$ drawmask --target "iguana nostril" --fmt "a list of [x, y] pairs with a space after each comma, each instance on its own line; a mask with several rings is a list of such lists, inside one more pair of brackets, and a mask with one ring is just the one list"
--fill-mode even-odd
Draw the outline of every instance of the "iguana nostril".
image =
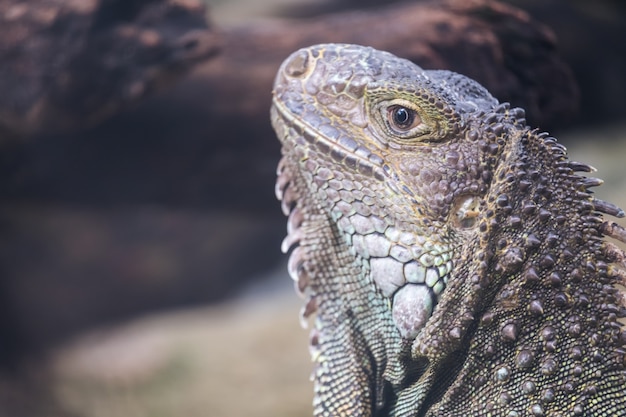
[[308, 70], [309, 64], [309, 55], [306, 51], [302, 50], [295, 53], [290, 56], [285, 64], [284, 70], [287, 75], [293, 77], [300, 77], [304, 75]]

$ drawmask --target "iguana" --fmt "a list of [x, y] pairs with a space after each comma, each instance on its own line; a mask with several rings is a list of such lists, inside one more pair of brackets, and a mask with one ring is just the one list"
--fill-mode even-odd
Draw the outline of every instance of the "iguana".
[[444, 70], [427, 70], [385, 52], [357, 45], [325, 44], [299, 50], [286, 59], [275, 78], [271, 119], [282, 145], [276, 191], [288, 220], [288, 234], [281, 249], [290, 253], [288, 269], [306, 300], [301, 316], [315, 318], [309, 341], [314, 364], [314, 416], [626, 416], [626, 334], [619, 320], [626, 312], [618, 286], [625, 283], [625, 253], [605, 237], [626, 241], [626, 230], [602, 216], [625, 216], [619, 207], [593, 197], [590, 188], [601, 184], [602, 180], [578, 174], [594, 171], [589, 165], [568, 160], [565, 148], [549, 135], [527, 125], [523, 110], [497, 101], [482, 86], [467, 77]]

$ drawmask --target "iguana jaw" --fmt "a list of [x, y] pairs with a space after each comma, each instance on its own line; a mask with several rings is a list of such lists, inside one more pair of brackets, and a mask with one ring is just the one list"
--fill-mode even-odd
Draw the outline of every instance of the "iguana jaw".
[[[275, 100], [272, 111], [275, 128], [280, 132], [289, 124], [291, 137], [283, 151], [288, 153], [280, 164], [276, 189], [277, 197], [281, 200], [284, 213], [289, 216], [288, 225], [288, 234], [283, 243], [282, 251], [286, 252], [295, 247], [290, 256], [289, 271], [300, 293], [308, 289], [307, 283], [316, 278], [303, 273], [309, 249], [302, 247], [303, 223], [311, 211], [322, 211], [341, 234], [353, 256], [366, 266], [368, 277], [377, 290], [389, 301], [392, 316], [402, 338], [412, 341], [426, 324], [443, 294], [453, 267], [453, 246], [441, 238], [415, 227], [407, 231], [397, 225], [397, 220], [391, 217], [382, 218], [371, 213], [370, 209], [352, 206], [344, 200], [332, 201], [334, 196], [344, 191], [320, 187], [326, 181], [340, 182], [332, 168], [331, 153], [341, 153], [344, 159], [359, 161], [354, 167], [353, 184], [359, 177], [387, 184], [383, 189], [396, 190], [398, 194], [388, 196], [399, 202], [406, 200], [396, 185], [389, 185], [398, 179], [397, 175], [371, 162], [379, 160], [375, 153], [366, 154], [364, 149], [358, 153], [341, 146], [304, 123], [288, 110], [280, 100]], [[317, 160], [322, 150], [327, 152], [328, 166], [312, 165], [308, 151], [312, 146]], [[306, 203], [308, 195], [320, 195], [326, 204]], [[314, 304], [308, 296], [307, 306], [304, 310], [307, 316], [315, 310]], [[292, 154], [297, 154], [301, 164], [287, 168], [286, 164], [294, 159]], [[295, 147], [289, 148], [290, 143], [297, 143]]]

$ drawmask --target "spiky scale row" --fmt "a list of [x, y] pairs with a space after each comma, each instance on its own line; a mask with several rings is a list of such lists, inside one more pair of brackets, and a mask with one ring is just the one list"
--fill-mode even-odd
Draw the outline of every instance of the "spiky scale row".
[[347, 45], [323, 45], [300, 50], [286, 60], [276, 78], [272, 121], [284, 148], [276, 191], [289, 218], [284, 250], [293, 247], [289, 270], [307, 299], [304, 316], [317, 312], [311, 341], [315, 370], [315, 416], [333, 416], [610, 416], [626, 408], [625, 333], [618, 321], [626, 311], [616, 284], [626, 282], [624, 252], [602, 238], [604, 234], [626, 242], [626, 230], [604, 220], [602, 214], [624, 216], [618, 207], [592, 197], [589, 188], [601, 185], [601, 180], [579, 176], [577, 172], [593, 172], [593, 167], [568, 160], [564, 148], [552, 136], [527, 128], [523, 111], [497, 102], [480, 85], [460, 75], [444, 71], [424, 71], [409, 62], [370, 48]]

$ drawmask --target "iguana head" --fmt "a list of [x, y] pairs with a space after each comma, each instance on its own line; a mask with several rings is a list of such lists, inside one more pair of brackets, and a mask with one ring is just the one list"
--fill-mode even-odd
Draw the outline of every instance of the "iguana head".
[[[358, 257], [369, 263], [371, 278], [377, 290], [391, 301], [393, 317], [403, 337], [413, 340], [429, 319], [444, 291], [463, 245], [474, 241], [479, 208], [491, 182], [504, 142], [504, 136], [523, 121], [523, 112], [502, 106], [479, 84], [461, 75], [447, 71], [425, 71], [412, 63], [382, 51], [350, 45], [322, 45], [294, 53], [282, 66], [275, 83], [273, 121], [290, 159], [300, 161], [296, 175], [303, 177], [305, 188], [298, 189], [296, 199], [312, 199], [310, 204], [323, 211]], [[312, 209], [303, 204], [299, 211], [306, 212]], [[487, 113], [493, 114], [486, 122]]]

